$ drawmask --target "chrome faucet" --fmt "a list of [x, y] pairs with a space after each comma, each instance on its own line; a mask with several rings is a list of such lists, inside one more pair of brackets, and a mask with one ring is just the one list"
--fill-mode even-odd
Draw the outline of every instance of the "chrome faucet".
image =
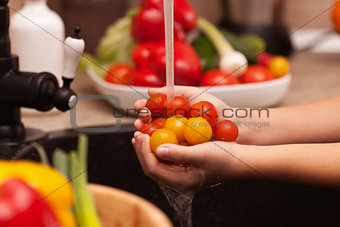
[[22, 143], [26, 142], [28, 136], [21, 120], [20, 107], [32, 108], [41, 111], [48, 111], [54, 108], [54, 107], [63, 112], [75, 107], [77, 101], [77, 97], [74, 91], [69, 87], [73, 80], [75, 72], [81, 56], [84, 50], [84, 42], [79, 36], [80, 28], [75, 28], [75, 33], [72, 37], [68, 37], [65, 41], [65, 66], [63, 78], [63, 86], [59, 87], [56, 77], [50, 73], [46, 72], [37, 73], [27, 72], [20, 72], [18, 65], [19, 60], [17, 56], [11, 54], [9, 34], [9, 16], [8, 0], [0, 0], [0, 144], [13, 143]]

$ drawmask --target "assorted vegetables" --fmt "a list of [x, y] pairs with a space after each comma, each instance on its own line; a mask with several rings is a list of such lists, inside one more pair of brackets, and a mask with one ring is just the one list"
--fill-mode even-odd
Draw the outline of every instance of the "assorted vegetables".
[[[91, 194], [87, 191], [87, 152], [88, 142], [86, 136], [80, 134], [77, 152], [73, 150], [68, 154], [58, 148], [53, 154], [53, 164], [56, 169], [48, 166], [49, 162], [45, 152], [41, 146], [37, 144], [32, 144], [38, 151], [44, 164], [28, 161], [0, 161], [0, 225], [16, 227], [28, 226], [41, 227], [97, 227], [101, 226], [99, 221]], [[75, 215], [73, 214], [72, 209], [73, 208]]]
[[[74, 200], [74, 195], [72, 187], [69, 183], [69, 180], [54, 169], [42, 164], [26, 161], [0, 161], [0, 223], [10, 226], [45, 226], [76, 227], [76, 220], [71, 210]], [[17, 187], [16, 191], [11, 187]], [[19, 223], [27, 223], [22, 225]], [[14, 190], [8, 191], [10, 189]]]
[[[225, 29], [219, 29], [207, 20], [198, 16], [188, 0], [175, 0], [174, 15], [175, 53], [175, 84], [191, 86], [220, 86], [233, 85], [255, 81], [253, 80], [241, 80], [247, 72], [247, 78], [254, 70], [247, 71], [249, 65], [263, 65], [272, 76], [254, 82], [258, 82], [281, 77], [289, 73], [289, 61], [275, 61], [274, 57], [265, 52], [266, 44], [261, 38], [253, 34], [237, 35]], [[165, 36], [163, 0], [142, 0], [140, 7], [129, 11], [125, 16], [109, 27], [100, 42], [95, 57], [85, 54], [81, 61], [81, 69], [85, 71], [90, 68], [107, 82], [112, 84], [151, 87], [160, 87], [165, 85]], [[195, 30], [199, 31], [194, 39], [189, 33]], [[274, 63], [270, 64], [273, 59]]]
[[213, 139], [230, 142], [236, 141], [238, 136], [238, 127], [233, 121], [222, 121], [218, 122], [217, 110], [214, 105], [206, 101], [201, 101], [190, 106], [187, 100], [181, 97], [175, 97], [171, 105], [167, 104], [166, 96], [160, 94], [151, 96], [147, 102], [146, 106], [151, 113], [154, 120], [152, 123], [145, 124], [139, 131], [150, 136], [151, 136], [150, 143], [151, 149], [154, 153], [161, 144], [177, 144], [185, 146], [195, 145], [207, 142]]

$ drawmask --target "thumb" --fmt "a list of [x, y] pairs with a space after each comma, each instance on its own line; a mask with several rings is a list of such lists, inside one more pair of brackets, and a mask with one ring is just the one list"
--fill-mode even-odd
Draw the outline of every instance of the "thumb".
[[167, 145], [163, 145], [158, 147], [156, 151], [156, 156], [161, 159], [165, 161], [168, 161], [178, 163], [194, 163], [197, 157], [196, 153], [191, 151], [193, 150], [189, 147], [176, 145], [168, 144]]

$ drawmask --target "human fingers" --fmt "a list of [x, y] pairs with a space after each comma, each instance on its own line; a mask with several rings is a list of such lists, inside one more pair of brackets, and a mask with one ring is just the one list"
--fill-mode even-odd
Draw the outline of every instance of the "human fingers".
[[138, 131], [134, 133], [134, 138], [135, 142], [134, 149], [135, 147], [135, 152], [137, 156], [142, 167], [144, 167], [144, 160], [142, 152], [142, 146], [143, 134], [140, 132]]
[[147, 100], [145, 99], [139, 99], [141, 100], [137, 100], [134, 105], [134, 106], [137, 112], [138, 110], [138, 112], [143, 109], [146, 105]]
[[141, 129], [144, 124], [142, 120], [141, 119], [137, 119], [134, 123], [134, 126], [138, 132], [140, 129]]
[[151, 112], [145, 107], [141, 109], [138, 114], [138, 118], [144, 123], [150, 123], [151, 121]]
[[198, 158], [196, 152], [195, 152], [193, 147], [175, 145], [171, 144], [164, 144], [166, 145], [162, 145], [157, 149], [156, 154], [159, 159], [166, 161], [177, 163], [195, 164]]

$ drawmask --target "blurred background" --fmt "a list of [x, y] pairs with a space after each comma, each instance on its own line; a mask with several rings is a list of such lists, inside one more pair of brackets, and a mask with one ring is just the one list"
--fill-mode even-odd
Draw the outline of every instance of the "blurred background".
[[[251, 21], [255, 23], [264, 24], [278, 20], [285, 25], [289, 32], [301, 26], [324, 10], [331, 6], [334, 0], [261, 0], [190, 0], [199, 14], [200, 15], [207, 18], [214, 23], [219, 24], [226, 20], [231, 20], [237, 23], [247, 22]], [[49, 6], [61, 16], [65, 22], [67, 34], [71, 34], [74, 26], [79, 25], [84, 28], [90, 27], [92, 29], [83, 29], [83, 35], [87, 42], [87, 50], [93, 53], [100, 38], [103, 34], [107, 26], [111, 24], [116, 19], [122, 16], [127, 9], [138, 5], [140, 0], [48, 0]], [[332, 28], [331, 17], [331, 9], [303, 28]], [[10, 0], [10, 4], [13, 8], [18, 9], [22, 6], [25, 0]]]

